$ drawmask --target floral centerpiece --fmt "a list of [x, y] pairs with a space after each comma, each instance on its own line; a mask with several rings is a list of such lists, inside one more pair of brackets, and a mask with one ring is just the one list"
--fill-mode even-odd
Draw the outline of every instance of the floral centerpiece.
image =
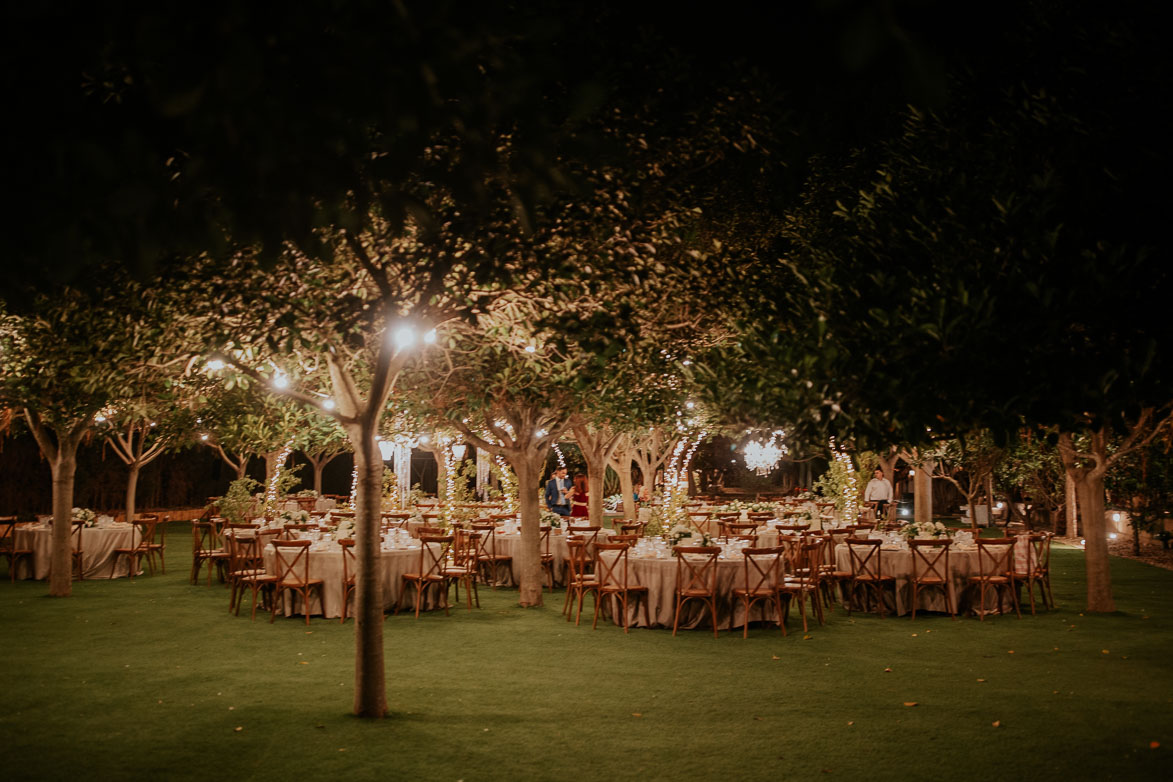
[[807, 501], [796, 509], [789, 512], [786, 517], [786, 523], [793, 524], [809, 524], [814, 525], [820, 521], [819, 509], [815, 503], [811, 501]]
[[710, 509], [709, 513], [739, 513], [743, 511], [758, 513], [775, 513], [777, 509], [776, 503], [770, 502], [744, 502], [735, 500], [729, 503]]
[[335, 540], [352, 539], [355, 534], [355, 521], [353, 517], [347, 516], [340, 516], [338, 523], [333, 532]]
[[665, 536], [672, 546], [677, 546], [681, 545], [688, 546], [708, 546], [712, 544], [712, 540], [708, 534], [684, 525], [678, 524], [671, 529]]
[[940, 538], [947, 537], [948, 533], [948, 529], [940, 522], [914, 522], [903, 527], [899, 532], [905, 537], [909, 539], [926, 538]]
[[287, 510], [283, 510], [277, 517], [283, 524], [308, 524], [310, 521], [310, 515], [308, 511], [299, 509], [295, 511]]
[[83, 521], [85, 527], [90, 528], [95, 527], [97, 523], [97, 517], [95, 512], [91, 509], [74, 507], [71, 512], [73, 521]]
[[562, 518], [560, 515], [544, 509], [540, 513], [540, 526], [549, 526], [555, 529], [561, 528], [562, 524]]
[[615, 494], [604, 498], [603, 505], [604, 511], [613, 513], [617, 512], [623, 500], [622, 494]]
[[302, 498], [314, 498], [318, 497], [318, 493], [312, 489], [307, 489], [299, 491], [292, 496]]

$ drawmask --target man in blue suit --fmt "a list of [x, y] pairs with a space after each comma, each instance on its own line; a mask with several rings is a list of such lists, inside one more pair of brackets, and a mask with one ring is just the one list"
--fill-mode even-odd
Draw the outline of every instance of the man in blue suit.
[[547, 508], [552, 512], [562, 516], [568, 516], [570, 512], [570, 504], [564, 492], [571, 487], [571, 483], [567, 476], [567, 471], [565, 467], [559, 467], [554, 470], [552, 478], [547, 482], [544, 497]]

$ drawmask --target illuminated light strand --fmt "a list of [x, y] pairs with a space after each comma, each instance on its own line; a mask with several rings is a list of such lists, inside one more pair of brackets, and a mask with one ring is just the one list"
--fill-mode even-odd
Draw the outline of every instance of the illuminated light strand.
[[356, 510], [356, 501], [358, 485], [358, 470], [356, 465], [352, 471], [352, 477], [351, 486], [348, 504], [350, 510]]
[[557, 443], [553, 443], [552, 447], [556, 455], [557, 460], [560, 468], [566, 469], [566, 464], [564, 456]]
[[267, 489], [265, 507], [267, 513], [275, 513], [276, 509], [278, 482], [284, 470], [285, 464], [292, 452], [293, 448], [294, 438], [291, 437], [283, 447], [279, 453], [275, 470], [273, 475], [270, 479], [269, 485]]
[[505, 512], [511, 514], [516, 513], [516, 507], [515, 500], [517, 493], [517, 489], [512, 476], [512, 471], [504, 458], [498, 455], [493, 458], [499, 469], [498, 477], [502, 485], [502, 491], [505, 503]]
[[446, 527], [452, 527], [454, 506], [453, 500], [455, 491], [455, 470], [456, 460], [454, 447], [445, 445], [444, 460], [446, 472], [446, 480], [445, 495], [442, 507], [443, 518]]
[[742, 448], [743, 456], [747, 469], [753, 470], [759, 475], [764, 476], [774, 469], [783, 456], [788, 452], [787, 447], [779, 440], [784, 434], [783, 430], [775, 430], [767, 442], [750, 441]]
[[838, 445], [833, 435], [829, 441], [831, 451], [835, 460], [842, 465], [847, 474], [847, 485], [842, 489], [843, 499], [843, 512], [841, 521], [845, 520], [849, 523], [855, 523], [859, 513], [858, 492], [858, 482], [854, 465], [852, 458], [842, 446]]

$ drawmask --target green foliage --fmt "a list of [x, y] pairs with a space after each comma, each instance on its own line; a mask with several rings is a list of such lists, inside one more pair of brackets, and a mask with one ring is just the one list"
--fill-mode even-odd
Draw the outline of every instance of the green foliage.
[[218, 509], [219, 515], [227, 519], [232, 523], [244, 523], [249, 521], [249, 515], [255, 505], [254, 492], [262, 487], [258, 481], [248, 477], [232, 481], [225, 495], [215, 499], [214, 503]]
[[858, 480], [858, 473], [849, 472], [846, 466], [836, 459], [831, 459], [828, 464], [828, 468], [814, 483], [812, 490], [823, 497], [827, 501], [834, 501], [841, 518], [845, 518], [845, 511], [850, 503], [849, 494], [844, 492], [854, 488], [855, 498], [855, 507], [860, 507], [862, 503], [863, 492], [867, 482]]

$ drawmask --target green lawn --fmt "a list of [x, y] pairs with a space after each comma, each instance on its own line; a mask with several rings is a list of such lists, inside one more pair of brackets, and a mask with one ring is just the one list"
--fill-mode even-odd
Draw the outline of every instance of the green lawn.
[[374, 723], [351, 718], [353, 625], [315, 619], [308, 631], [301, 620], [251, 621], [228, 615], [225, 588], [188, 585], [189, 545], [186, 525], [171, 526], [168, 576], [76, 584], [72, 599], [49, 599], [44, 583], [0, 583], [0, 648], [4, 661], [0, 748], [3, 779], [347, 779], [473, 780], [767, 779], [1167, 779], [1173, 738], [1173, 574], [1126, 560], [1112, 562], [1120, 613], [1110, 616], [1081, 616], [1082, 551], [1055, 550], [1053, 579], [1060, 610], [1019, 619], [879, 618], [836, 610], [826, 625], [785, 637], [764, 628], [714, 639], [704, 630], [673, 637], [667, 631], [575, 628], [559, 616], [560, 593], [544, 609], [517, 609], [513, 592], [484, 590], [481, 611], [386, 620], [390, 718]]

